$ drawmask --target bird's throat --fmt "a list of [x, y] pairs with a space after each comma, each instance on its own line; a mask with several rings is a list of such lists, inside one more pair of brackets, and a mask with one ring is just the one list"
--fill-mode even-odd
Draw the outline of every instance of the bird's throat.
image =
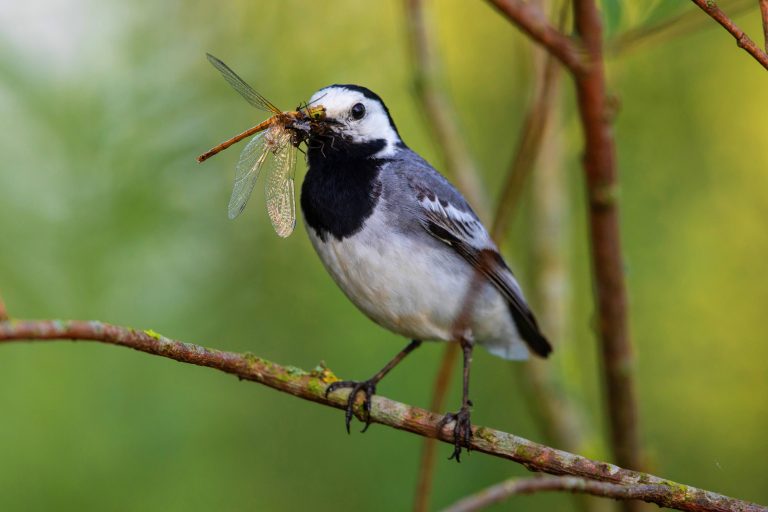
[[380, 166], [386, 161], [372, 157], [385, 147], [385, 140], [377, 140], [367, 143], [356, 143], [339, 139], [311, 138], [307, 150], [308, 170], [301, 190], [301, 206], [307, 225], [323, 240], [327, 240], [329, 236], [341, 240], [357, 233], [371, 214], [381, 194], [381, 183], [379, 179]]

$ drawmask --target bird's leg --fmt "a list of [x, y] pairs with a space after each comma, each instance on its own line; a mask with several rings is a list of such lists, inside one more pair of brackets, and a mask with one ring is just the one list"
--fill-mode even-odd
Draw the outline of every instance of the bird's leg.
[[347, 388], [351, 388], [347, 401], [345, 420], [346, 429], [349, 434], [350, 430], [350, 424], [354, 411], [354, 407], [358, 393], [362, 392], [364, 396], [363, 398], [362, 407], [365, 414], [365, 426], [361, 432], [365, 432], [370, 425], [371, 401], [371, 397], [376, 393], [376, 386], [381, 379], [407, 356], [407, 355], [422, 344], [421, 340], [413, 340], [377, 373], [373, 377], [366, 381], [340, 381], [332, 383], [326, 388], [325, 393], [326, 398], [331, 393], [339, 389]]
[[450, 422], [454, 423], [453, 433], [454, 437], [454, 450], [449, 460], [454, 459], [459, 463], [462, 447], [466, 448], [469, 454], [471, 444], [472, 432], [471, 428], [470, 409], [472, 403], [469, 399], [469, 386], [470, 368], [472, 360], [472, 352], [474, 345], [474, 341], [470, 335], [465, 335], [460, 337], [460, 342], [463, 352], [463, 381], [462, 404], [461, 409], [455, 413], [448, 413], [444, 417], [438, 424], [439, 431]]

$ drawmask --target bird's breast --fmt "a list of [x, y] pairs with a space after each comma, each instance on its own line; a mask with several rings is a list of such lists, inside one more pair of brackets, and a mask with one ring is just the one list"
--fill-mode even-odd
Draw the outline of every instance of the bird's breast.
[[373, 321], [392, 331], [414, 339], [450, 340], [453, 321], [460, 305], [461, 291], [467, 286], [469, 274], [463, 261], [437, 244], [433, 246], [431, 236], [422, 239], [396, 232], [381, 209], [377, 209], [358, 233], [343, 239], [330, 238], [323, 240], [308, 226], [309, 236], [319, 256], [334, 280], [353, 303]]

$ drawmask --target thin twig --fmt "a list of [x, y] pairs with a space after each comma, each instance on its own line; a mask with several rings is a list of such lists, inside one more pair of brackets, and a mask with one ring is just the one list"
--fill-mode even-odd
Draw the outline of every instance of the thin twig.
[[768, 53], [768, 0], [759, 0], [759, 4], [761, 12], [763, 30], [764, 34], [764, 38], [765, 52]]
[[584, 71], [587, 67], [582, 50], [577, 41], [569, 37], [550, 24], [544, 12], [534, 4], [520, 0], [488, 0], [492, 5], [514, 23], [533, 40], [544, 47], [572, 72], [577, 73]]
[[[242, 380], [253, 381], [307, 400], [340, 409], [345, 409], [348, 392], [341, 391], [326, 398], [325, 393], [328, 384], [339, 380], [331, 371], [321, 366], [309, 373], [294, 367], [285, 367], [252, 355], [222, 351], [169, 339], [154, 332], [121, 327], [96, 321], [66, 321], [56, 320], [22, 321], [0, 322], [0, 342], [47, 340], [88, 340], [122, 346], [185, 363], [212, 368], [238, 376]], [[569, 475], [632, 486], [658, 484], [665, 492], [641, 493], [637, 498], [675, 509], [693, 511], [768, 511], [766, 507], [667, 480], [648, 474], [621, 468], [615, 465], [590, 459], [533, 442], [515, 435], [484, 427], [473, 426], [471, 450], [520, 463], [530, 470], [559, 475]], [[442, 415], [379, 396], [373, 396], [370, 421], [423, 436], [433, 437], [448, 443], [453, 443], [451, 424], [438, 429]], [[360, 401], [354, 409], [358, 418], [366, 417]]]
[[[414, 502], [414, 512], [427, 512], [430, 508], [430, 501], [434, 478], [434, 469], [436, 456], [437, 440], [428, 437], [423, 440], [418, 479]], [[433, 388], [432, 399], [430, 405], [430, 411], [444, 411], [444, 405], [460, 346], [458, 343], [447, 343], [445, 348]]]
[[482, 219], [488, 219], [489, 214], [484, 191], [478, 172], [466, 146], [465, 139], [455, 121], [457, 117], [452, 107], [438, 87], [439, 77], [439, 65], [433, 51], [424, 18], [424, 10], [421, 0], [405, 0], [407, 33], [412, 64], [413, 85], [420, 105], [428, 121], [428, 127], [437, 146], [443, 157], [446, 173], [456, 179], [460, 189], [464, 193], [475, 210]]
[[736, 40], [738, 46], [746, 51], [766, 69], [768, 70], [768, 54], [756, 45], [743, 30], [736, 26], [732, 20], [719, 8], [714, 0], [692, 0], [695, 4], [726, 29]]
[[531, 494], [546, 491], [563, 491], [575, 493], [583, 493], [621, 500], [631, 500], [642, 499], [655, 493], [663, 494], [667, 490], [664, 485], [656, 484], [648, 484], [629, 486], [575, 477], [542, 476], [544, 477], [513, 478], [494, 485], [460, 500], [443, 510], [443, 512], [473, 512], [503, 501], [515, 495]]
[[[642, 45], [653, 43], [658, 44], [681, 36], [688, 35], [707, 27], [712, 26], [710, 22], [697, 11], [693, 9], [687, 9], [677, 14], [648, 25], [630, 29], [620, 34], [606, 44], [606, 50], [610, 57], [614, 57], [628, 53]], [[732, 16], [737, 16], [755, 8], [754, 0], [732, 0], [723, 3]]]

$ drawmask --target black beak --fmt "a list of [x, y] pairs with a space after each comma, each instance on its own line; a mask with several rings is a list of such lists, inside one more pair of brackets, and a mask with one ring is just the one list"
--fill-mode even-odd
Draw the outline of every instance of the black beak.
[[307, 133], [316, 136], [322, 136], [335, 135], [339, 132], [338, 127], [342, 126], [342, 123], [335, 119], [324, 117], [323, 118], [310, 120], [306, 123]]

